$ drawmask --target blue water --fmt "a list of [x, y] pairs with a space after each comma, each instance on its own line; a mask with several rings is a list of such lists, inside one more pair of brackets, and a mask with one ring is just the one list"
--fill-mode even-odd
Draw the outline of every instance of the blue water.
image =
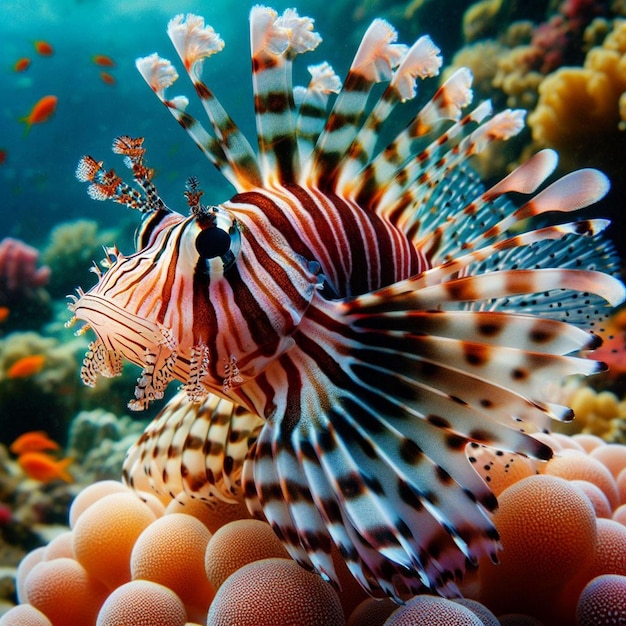
[[[113, 138], [123, 134], [146, 137], [147, 163], [157, 170], [155, 181], [163, 198], [172, 208], [186, 211], [183, 194], [186, 178], [197, 175], [209, 201], [218, 202], [227, 198], [232, 191], [156, 98], [135, 69], [134, 58], [155, 52], [174, 61], [179, 61], [166, 34], [167, 21], [178, 13], [192, 12], [202, 15], [226, 41], [225, 50], [205, 63], [204, 78], [249, 137], [254, 138], [250, 75], [248, 13], [254, 2], [234, 2], [227, 0], [126, 0], [120, 3], [101, 0], [3, 0], [0, 6], [0, 148], [7, 151], [6, 162], [0, 166], [0, 239], [11, 234], [39, 247], [45, 244], [51, 225], [79, 218], [90, 218], [109, 226], [127, 217], [128, 209], [111, 203], [96, 203], [87, 196], [86, 187], [74, 178], [75, 167], [81, 155], [90, 154], [121, 174], [128, 172], [110, 149]], [[336, 42], [336, 21], [324, 0], [307, 0], [296, 3], [300, 14], [316, 18], [316, 29], [327, 40], [299, 66], [329, 60], [343, 74], [364, 27]], [[48, 122], [33, 126], [26, 136], [19, 118], [26, 115], [41, 97], [50, 94], [58, 96], [57, 112]], [[194, 105], [195, 96], [187, 77], [177, 63], [181, 77], [167, 95], [187, 94]], [[34, 40], [47, 40], [54, 48], [54, 56], [44, 57], [35, 54]], [[96, 54], [109, 55], [117, 64], [113, 69], [96, 66], [91, 59]], [[16, 59], [29, 56], [33, 63], [25, 73], [17, 73], [12, 69]], [[103, 69], [115, 77], [116, 85], [104, 84], [99, 75]], [[270, 4], [280, 12], [295, 3], [279, 1]]]

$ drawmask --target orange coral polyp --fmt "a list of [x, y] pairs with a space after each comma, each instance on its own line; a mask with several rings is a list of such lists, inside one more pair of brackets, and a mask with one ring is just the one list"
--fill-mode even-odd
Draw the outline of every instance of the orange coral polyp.
[[69, 526], [73, 529], [80, 515], [93, 504], [107, 495], [115, 493], [131, 493], [129, 489], [119, 481], [109, 480], [104, 480], [92, 484], [84, 488], [74, 499], [70, 507], [69, 514]]
[[42, 561], [34, 566], [24, 581], [26, 595], [30, 603], [47, 617], [54, 626], [63, 626], [92, 624], [106, 596], [106, 588], [92, 576], [75, 560], [63, 557], [48, 561]]
[[585, 480], [598, 486], [606, 496], [613, 509], [619, 504], [619, 493], [616, 482], [609, 470], [598, 460], [584, 453], [564, 451], [560, 455], [554, 457], [546, 464], [543, 472], [547, 475], [557, 476], [570, 481], [575, 480]]
[[579, 599], [576, 612], [576, 626], [608, 626], [626, 623], [626, 576], [612, 575], [602, 575], [589, 582], [582, 592]]
[[200, 521], [189, 515], [178, 513], [162, 516], [148, 526], [138, 538], [133, 548], [130, 560], [131, 575], [133, 580], [144, 579], [166, 586], [179, 596], [185, 605], [192, 605], [205, 613], [214, 595], [214, 590], [206, 577], [204, 565], [204, 555], [211, 536], [210, 532]]
[[130, 565], [130, 556], [134, 545], [139, 535], [157, 518], [151, 509], [136, 496], [131, 493], [114, 493], [104, 497], [93, 504], [80, 515], [73, 530], [73, 545], [76, 558], [92, 575], [112, 589], [131, 580]]
[[385, 623], [385, 626], [413, 626], [417, 624], [427, 624], [431, 626], [448, 626], [452, 623], [456, 626], [483, 626], [483, 621], [473, 612], [468, 608], [444, 598], [424, 595], [419, 595], [414, 597], [391, 614]]
[[29, 604], [22, 604], [12, 608], [0, 617], [0, 626], [52, 626], [52, 622], [39, 610]]
[[496, 613], [540, 611], [553, 592], [592, 562], [595, 553], [597, 537], [595, 512], [588, 498], [578, 489], [559, 477], [547, 475], [536, 475], [524, 479], [505, 490], [499, 497], [499, 507], [492, 519], [500, 535], [503, 549], [498, 555], [501, 564], [495, 565], [486, 560], [482, 560], [478, 571], [481, 584], [481, 601]]

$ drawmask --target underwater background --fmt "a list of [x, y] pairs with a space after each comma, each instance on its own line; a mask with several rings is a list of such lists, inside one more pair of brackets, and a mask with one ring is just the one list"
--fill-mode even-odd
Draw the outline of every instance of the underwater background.
[[[103, 257], [102, 246], [117, 244], [122, 252], [130, 253], [138, 216], [120, 205], [92, 201], [75, 175], [77, 163], [84, 154], [98, 155], [113, 164], [110, 145], [117, 135], [142, 136], [161, 196], [172, 209], [185, 212], [184, 185], [190, 176], [197, 177], [210, 204], [228, 200], [233, 191], [153, 95], [135, 68], [135, 58], [155, 52], [173, 60], [182, 75], [175, 89], [190, 95], [193, 91], [164, 32], [169, 18], [188, 11], [203, 16], [227, 43], [221, 55], [205, 63], [204, 77], [246, 136], [255, 137], [250, 68], [248, 13], [255, 2], [220, 0], [2, 0], [0, 8], [0, 250], [0, 616], [20, 600], [14, 577], [23, 556], [67, 532], [69, 507], [83, 488], [99, 481], [119, 481], [123, 456], [160, 405], [138, 416], [126, 409], [139, 369], [127, 364], [122, 376], [89, 389], [80, 382], [79, 371], [88, 340], [63, 327], [69, 316], [66, 295], [96, 283], [89, 266]], [[496, 180], [538, 149], [549, 146], [560, 152], [560, 172], [594, 166], [608, 174], [613, 188], [604, 200], [584, 213], [613, 220], [608, 233], [622, 259], [626, 257], [626, 1], [484, 0], [335, 0], [274, 1], [269, 4], [279, 12], [294, 5], [300, 14], [312, 17], [324, 43], [295, 69], [295, 84], [306, 84], [306, 64], [328, 61], [343, 77], [366, 27], [376, 16], [386, 18], [398, 29], [399, 41], [409, 43], [427, 32], [442, 51], [445, 67], [467, 65], [474, 72], [474, 102], [491, 97], [496, 108], [526, 108], [528, 127], [514, 139], [473, 163], [486, 181]], [[606, 328], [604, 346], [596, 357], [610, 363], [611, 372], [555, 391], [555, 401], [565, 398], [578, 417], [562, 434], [555, 445], [585, 453], [584, 470], [554, 469], [555, 475], [593, 485], [586, 488], [596, 517], [626, 524], [626, 390], [626, 315], [618, 310]], [[488, 573], [482, 584], [492, 586], [480, 597], [498, 615], [526, 610], [544, 623], [574, 623], [572, 604], [587, 581], [573, 576], [558, 586], [529, 591], [521, 600], [508, 593], [505, 582], [519, 576], [525, 565], [514, 566], [501, 575]], [[626, 546], [626, 531], [605, 524], [606, 553], [588, 556], [588, 568], [604, 575], [626, 577]], [[504, 487], [539, 469], [517, 458], [514, 467], [525, 466], [517, 475], [501, 458], [486, 459], [484, 466]], [[55, 110], [32, 120], [35, 105], [46, 96], [56, 96]], [[581, 520], [575, 514], [559, 527], [565, 546]], [[358, 587], [353, 599], [341, 598], [345, 618], [362, 598]], [[284, 556], [266, 535], [260, 535], [270, 547], [264, 556]], [[213, 533], [220, 526], [200, 512], [196, 515]], [[419, 91], [422, 103], [437, 86], [437, 79]], [[241, 507], [224, 518], [249, 517]], [[551, 612], [542, 612], [547, 596], [554, 600]], [[30, 443], [14, 445], [23, 434], [33, 437]], [[532, 570], [527, 579], [550, 578]], [[197, 622], [203, 612], [190, 600]], [[611, 453], [591, 453], [599, 446], [611, 448]], [[202, 115], [193, 99], [189, 111]], [[470, 581], [468, 589], [475, 589], [482, 581]], [[63, 616], [53, 624], [70, 624]]]

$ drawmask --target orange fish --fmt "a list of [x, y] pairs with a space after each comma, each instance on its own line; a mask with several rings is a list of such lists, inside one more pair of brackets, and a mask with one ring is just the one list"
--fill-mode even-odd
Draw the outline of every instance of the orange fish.
[[32, 478], [45, 483], [55, 480], [62, 480], [69, 483], [73, 482], [73, 478], [67, 470], [72, 461], [71, 457], [58, 460], [42, 452], [26, 452], [18, 457], [17, 462], [25, 473]]
[[38, 40], [34, 42], [35, 51], [42, 56], [49, 56], [53, 55], [54, 51], [53, 47], [47, 42], [42, 40]]
[[25, 58], [21, 58], [16, 61], [13, 68], [15, 72], [24, 72], [30, 66], [31, 62], [29, 58], [23, 57]]
[[50, 439], [44, 431], [30, 431], [21, 435], [11, 444], [10, 449], [11, 452], [16, 455], [20, 455], [29, 452], [40, 452], [46, 450], [58, 450], [59, 446], [56, 442]]
[[113, 67], [116, 65], [115, 61], [108, 56], [100, 54], [92, 56], [92, 61], [97, 65], [104, 67]]
[[32, 125], [47, 122], [55, 112], [57, 104], [57, 97], [52, 95], [48, 95], [41, 98], [33, 107], [29, 115], [19, 119], [26, 124], [25, 134], [28, 133]]
[[7, 371], [7, 378], [11, 379], [24, 378], [32, 376], [39, 372], [43, 368], [46, 356], [39, 354], [22, 357], [14, 362]]
[[116, 81], [114, 77], [110, 73], [103, 71], [100, 74], [101, 80], [105, 83], [111, 85], [115, 84]]
[[[0, 323], [1, 323], [7, 320], [10, 314], [10, 310], [8, 307], [4, 306], [0, 306]], [[4, 161], [2, 159], [2, 153], [7, 151], [4, 151], [0, 150], [0, 163], [1, 165]]]

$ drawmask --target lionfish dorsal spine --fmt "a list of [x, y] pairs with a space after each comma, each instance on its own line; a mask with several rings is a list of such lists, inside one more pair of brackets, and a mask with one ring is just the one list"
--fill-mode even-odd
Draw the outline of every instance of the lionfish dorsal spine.
[[184, 95], [166, 99], [165, 91], [178, 79], [178, 74], [170, 61], [154, 54], [136, 60], [137, 69], [158, 97], [205, 155], [239, 192], [258, 186], [261, 181], [255, 154], [249, 143], [228, 114], [201, 78], [202, 67], [205, 59], [222, 50], [223, 41], [212, 27], [204, 25], [204, 19], [189, 13], [186, 17], [181, 14], [173, 18], [168, 25], [168, 34], [192, 82], [211, 123], [214, 134], [209, 133], [200, 122], [186, 111], [188, 100]]
[[309, 159], [316, 143], [325, 126], [327, 105], [331, 93], [338, 93], [342, 86], [341, 81], [328, 62], [323, 62], [316, 65], [310, 65], [307, 69], [312, 76], [306, 88], [299, 86], [294, 87], [294, 96], [295, 104], [298, 108], [298, 113], [296, 121], [296, 134], [300, 163], [306, 163]]
[[407, 51], [407, 45], [395, 43], [398, 32], [384, 19], [375, 19], [364, 35], [344, 82], [343, 86], [329, 114], [324, 130], [318, 140], [308, 165], [308, 171], [305, 179], [309, 185], [334, 189], [342, 160], [350, 148], [360, 129], [360, 122], [373, 86], [382, 81], [387, 81], [391, 78], [393, 69], [399, 64]]
[[398, 103], [403, 103], [417, 96], [417, 79], [423, 79], [437, 75], [442, 64], [442, 59], [439, 49], [426, 34], [419, 38], [409, 49], [393, 72], [391, 79], [384, 92], [375, 104], [352, 143], [345, 159], [341, 161], [340, 173], [335, 192], [341, 195], [349, 196], [352, 179], [370, 162], [377, 144], [380, 128], [389, 117]]
[[[463, 108], [471, 101], [472, 95], [471, 87], [472, 75], [467, 68], [460, 68], [442, 84], [433, 96], [421, 109], [410, 123], [347, 184], [345, 191], [361, 205], [384, 216], [390, 212], [385, 198], [398, 197], [402, 179], [397, 172], [404, 165], [405, 169], [414, 160], [423, 170], [434, 147], [424, 149], [417, 157], [414, 149], [415, 141], [430, 133], [444, 121], [458, 122]], [[480, 105], [470, 114], [478, 122], [491, 113], [490, 103], [486, 102]], [[454, 132], [454, 126], [436, 140], [445, 146]], [[438, 149], [442, 148], [435, 143]]]
[[257, 135], [259, 150], [259, 160], [265, 188], [277, 184], [298, 182], [300, 175], [300, 160], [297, 140], [295, 110], [292, 81], [292, 65], [295, 55], [314, 50], [321, 41], [319, 34], [313, 31], [313, 19], [302, 17], [293, 9], [288, 9], [280, 16], [272, 9], [258, 5], [252, 8], [250, 15], [250, 32]]

